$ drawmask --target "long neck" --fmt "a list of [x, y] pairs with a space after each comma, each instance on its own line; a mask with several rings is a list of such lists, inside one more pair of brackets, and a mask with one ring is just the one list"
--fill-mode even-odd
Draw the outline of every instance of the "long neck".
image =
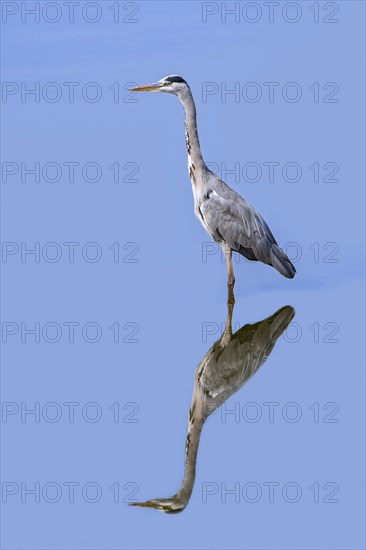
[[195, 105], [191, 91], [189, 89], [185, 91], [186, 92], [178, 97], [183, 105], [185, 113], [185, 134], [188, 165], [189, 175], [193, 185], [202, 180], [202, 173], [206, 167], [202, 157], [197, 129], [196, 112]]

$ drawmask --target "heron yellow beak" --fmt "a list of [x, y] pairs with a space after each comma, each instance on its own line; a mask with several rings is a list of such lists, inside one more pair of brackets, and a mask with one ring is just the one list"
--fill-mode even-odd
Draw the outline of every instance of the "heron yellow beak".
[[132, 88], [129, 89], [129, 91], [138, 92], [155, 92], [169, 83], [163, 83], [157, 82], [159, 83], [155, 83], [146, 85], [139, 86]]

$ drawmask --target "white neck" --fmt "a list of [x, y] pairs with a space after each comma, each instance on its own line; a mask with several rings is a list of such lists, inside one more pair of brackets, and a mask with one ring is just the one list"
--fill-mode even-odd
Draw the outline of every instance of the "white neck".
[[189, 176], [193, 185], [197, 187], [203, 179], [202, 174], [205, 169], [207, 169], [202, 157], [197, 129], [196, 112], [195, 104], [190, 89], [187, 89], [184, 93], [180, 93], [178, 97], [182, 104], [185, 112], [185, 132], [187, 155]]

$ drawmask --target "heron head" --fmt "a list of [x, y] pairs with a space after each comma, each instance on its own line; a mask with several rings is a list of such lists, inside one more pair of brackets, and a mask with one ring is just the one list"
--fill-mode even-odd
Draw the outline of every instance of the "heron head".
[[178, 513], [184, 510], [187, 504], [187, 503], [182, 500], [176, 496], [168, 498], [160, 498], [151, 500], [144, 502], [136, 502], [130, 503], [130, 506], [137, 506], [144, 507], [153, 508], [165, 513]]
[[177, 75], [168, 75], [160, 80], [156, 83], [139, 86], [130, 89], [130, 91], [139, 92], [144, 92], [142, 91], [151, 92], [158, 92], [171, 93], [177, 95], [189, 89], [187, 82], [181, 77]]

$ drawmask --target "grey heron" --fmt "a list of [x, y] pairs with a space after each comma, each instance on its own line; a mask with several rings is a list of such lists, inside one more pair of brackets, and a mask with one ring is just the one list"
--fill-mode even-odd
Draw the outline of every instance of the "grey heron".
[[209, 416], [230, 397], [240, 389], [259, 369], [267, 359], [281, 334], [285, 331], [295, 314], [294, 309], [290, 306], [283, 307], [269, 317], [254, 324], [247, 324], [232, 334], [232, 324], [233, 302], [229, 301], [226, 326], [221, 337], [207, 352], [198, 366], [195, 373], [194, 387], [189, 414], [186, 441], [184, 478], [180, 488], [176, 494], [169, 498], [158, 498], [143, 502], [135, 502], [130, 505], [154, 508], [166, 513], [177, 513], [183, 511], [187, 505], [192, 494], [196, 473], [196, 464], [199, 444], [203, 425]]
[[263, 217], [243, 198], [226, 184], [206, 166], [201, 153], [196, 120], [196, 108], [190, 87], [184, 79], [177, 75], [171, 75], [163, 78], [156, 83], [130, 88], [136, 92], [159, 92], [175, 94], [181, 102], [185, 112], [185, 137], [188, 160], [188, 169], [193, 191], [195, 214], [207, 232], [223, 248], [228, 270], [228, 285], [233, 289], [235, 280], [232, 262], [232, 251], [237, 252], [252, 261], [259, 261], [274, 267], [279, 273], [288, 278], [293, 278], [296, 272], [295, 268], [285, 253], [279, 246]]

